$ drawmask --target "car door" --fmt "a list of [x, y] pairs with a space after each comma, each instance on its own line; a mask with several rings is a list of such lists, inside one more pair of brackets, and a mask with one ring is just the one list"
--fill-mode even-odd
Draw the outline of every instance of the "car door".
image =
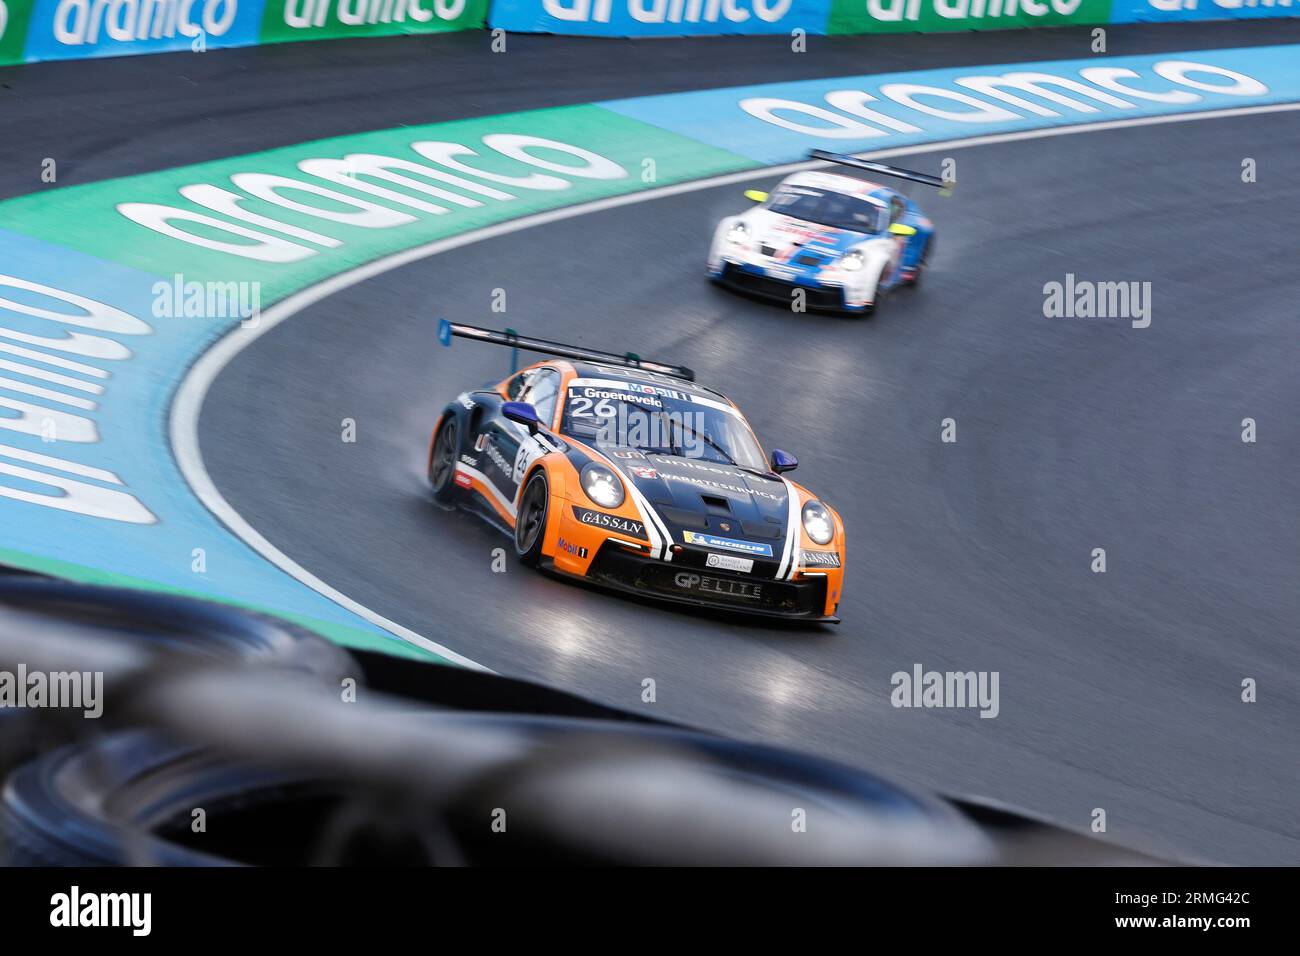
[[[485, 445], [483, 453], [486, 474], [503, 498], [513, 503], [517, 500], [520, 483], [529, 465], [547, 450], [524, 426], [497, 415], [485, 432]], [[561, 383], [561, 375], [556, 369], [544, 366], [526, 370], [507, 384], [507, 393], [511, 400], [533, 405], [548, 430], [552, 425]]]
[[[883, 288], [891, 288], [898, 283], [902, 274], [901, 266], [905, 258], [909, 243], [908, 237], [891, 235], [892, 247], [890, 259], [881, 278], [880, 283]], [[906, 211], [906, 200], [898, 194], [893, 194], [890, 199], [888, 225], [891, 226], [897, 223], [903, 222]]]

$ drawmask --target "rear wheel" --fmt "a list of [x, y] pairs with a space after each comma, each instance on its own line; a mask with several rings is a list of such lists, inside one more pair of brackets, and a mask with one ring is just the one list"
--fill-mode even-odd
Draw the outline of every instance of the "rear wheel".
[[515, 526], [515, 537], [516, 551], [522, 563], [533, 567], [540, 563], [549, 505], [549, 489], [544, 471], [538, 470], [529, 480], [522, 495]]
[[459, 451], [459, 427], [454, 418], [447, 418], [436, 434], [430, 455], [428, 475], [435, 500], [443, 504], [450, 504], [454, 500], [456, 487], [454, 482], [457, 458]]

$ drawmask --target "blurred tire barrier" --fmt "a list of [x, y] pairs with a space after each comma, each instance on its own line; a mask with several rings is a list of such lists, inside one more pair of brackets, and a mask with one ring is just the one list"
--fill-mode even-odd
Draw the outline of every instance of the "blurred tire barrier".
[[[193, 808], [207, 808], [211, 790], [193, 789], [196, 778], [194, 750], [168, 743], [164, 738], [147, 732], [127, 732], [64, 748], [31, 762], [9, 775], [0, 794], [0, 864], [10, 866], [223, 865], [224, 861], [143, 833], [155, 814], [171, 811], [189, 818]], [[169, 788], [163, 795], [149, 789], [167, 775]], [[181, 809], [174, 805], [177, 798], [187, 805]], [[250, 785], [251, 774], [241, 778]]]
[[273, 617], [220, 604], [157, 592], [88, 585], [25, 574], [13, 576], [0, 572], [0, 629], [14, 626], [17, 622], [58, 621], [58, 626], [75, 625], [89, 633], [102, 633], [106, 639], [143, 649], [205, 658], [211, 660], [265, 663], [315, 674], [327, 679], [357, 674], [358, 667], [345, 650], [305, 629]]
[[[149, 732], [120, 732], [55, 751], [11, 773], [0, 796], [0, 843], [9, 865], [515, 865], [602, 864], [709, 865], [970, 864], [994, 861], [994, 848], [975, 825], [942, 801], [916, 794], [862, 772], [776, 750], [673, 729], [595, 721], [495, 715], [407, 714], [399, 716], [411, 760], [436, 756], [467, 736], [478, 744], [469, 760], [455, 761], [443, 781], [434, 774], [401, 776], [358, 758], [361, 739], [335, 740], [340, 765], [326, 773], [305, 765], [217, 756]], [[805, 831], [797, 827], [800, 813], [814, 821]], [[202, 830], [195, 831], [196, 810], [202, 810]]]
[[[274, 667], [308, 675], [325, 685], [338, 688], [344, 679], [363, 680], [361, 666], [346, 650], [303, 628], [262, 614], [179, 596], [120, 588], [91, 586], [31, 575], [0, 573], [0, 647], [15, 651], [0, 667], [0, 773], [40, 749], [96, 730], [100, 720], [112, 725], [118, 701], [132, 693], [140, 674], [170, 670], [182, 672], [206, 664]], [[78, 698], [89, 698], [93, 689], [96, 717], [87, 718], [85, 708], [27, 705], [22, 673], [46, 675], [81, 675], [86, 679], [77, 685]], [[39, 640], [45, 665], [19, 651]], [[53, 676], [46, 683], [47, 694], [53, 691]]]

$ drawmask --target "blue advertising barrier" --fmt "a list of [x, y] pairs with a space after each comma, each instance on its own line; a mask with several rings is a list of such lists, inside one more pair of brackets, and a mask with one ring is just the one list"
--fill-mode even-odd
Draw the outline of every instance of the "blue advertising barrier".
[[25, 58], [29, 60], [71, 59], [191, 50], [248, 45], [258, 42], [265, 0], [56, 0], [35, 0], [27, 40]]
[[1293, 4], [1292, 0], [1112, 0], [1111, 23], [1147, 22], [1171, 22], [1288, 17], [1300, 17], [1300, 0]]
[[735, 34], [789, 34], [797, 28], [809, 34], [825, 33], [832, 0], [493, 0], [489, 13], [489, 26], [507, 31], [602, 36], [667, 36]]

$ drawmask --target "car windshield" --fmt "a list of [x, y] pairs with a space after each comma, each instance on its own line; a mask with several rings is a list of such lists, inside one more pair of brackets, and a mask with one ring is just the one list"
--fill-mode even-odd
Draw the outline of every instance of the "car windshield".
[[884, 217], [882, 208], [862, 198], [806, 186], [782, 186], [771, 196], [768, 207], [772, 211], [802, 220], [863, 233], [877, 233], [881, 230]]
[[735, 465], [761, 472], [768, 471], [762, 452], [742, 417], [717, 399], [695, 398], [668, 386], [612, 381], [577, 380], [569, 386], [560, 432], [603, 450], [629, 449]]

